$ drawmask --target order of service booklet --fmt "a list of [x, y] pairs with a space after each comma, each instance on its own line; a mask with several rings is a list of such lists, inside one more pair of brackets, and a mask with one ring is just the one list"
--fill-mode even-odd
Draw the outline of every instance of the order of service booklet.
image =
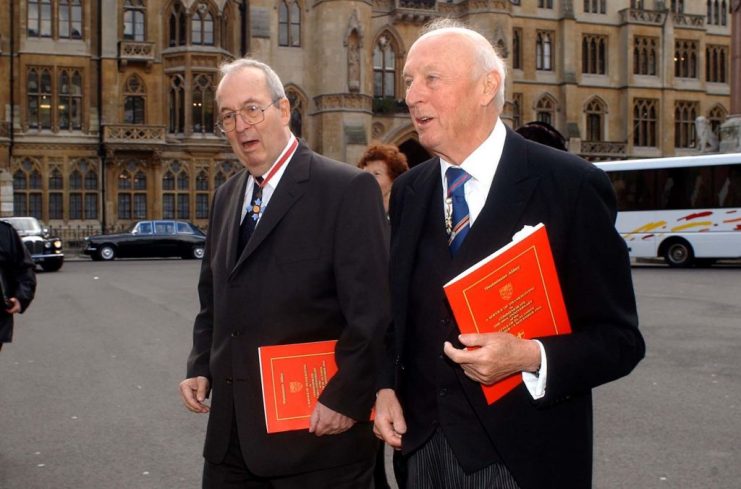
[[267, 432], [275, 433], [309, 428], [310, 418], [319, 396], [330, 379], [337, 371], [335, 356], [335, 347], [337, 340], [266, 346], [258, 348], [261, 375], [263, 400]]
[[[570, 333], [571, 329], [558, 278], [545, 226], [540, 223], [535, 226], [527, 226], [517, 233], [511, 242], [469, 268], [444, 285], [444, 289], [461, 333], [482, 333], [505, 332], [527, 339]], [[521, 373], [517, 373], [491, 385], [481, 384], [487, 403], [492, 404], [523, 382]]]

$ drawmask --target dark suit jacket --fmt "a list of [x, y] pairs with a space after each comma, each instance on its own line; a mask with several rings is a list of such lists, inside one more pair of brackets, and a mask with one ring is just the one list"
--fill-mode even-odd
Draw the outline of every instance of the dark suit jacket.
[[[25, 311], [34, 298], [36, 286], [35, 265], [29, 253], [14, 228], [4, 221], [0, 221], [0, 270], [3, 292], [7, 298], [16, 297], [21, 305], [21, 312]], [[4, 307], [0, 306], [0, 343], [11, 342], [13, 335], [13, 315], [6, 313]]]
[[[523, 385], [491, 406], [486, 405], [479, 385], [467, 378], [459, 367], [454, 367], [469, 405], [461, 404], [460, 409], [473, 410], [499, 455], [523, 489], [591, 487], [592, 445], [592, 411], [591, 388], [628, 374], [644, 355], [645, 345], [640, 334], [626, 246], [614, 227], [616, 214], [615, 197], [609, 180], [602, 171], [573, 155], [526, 140], [508, 129], [502, 157], [485, 204], [449, 270], [449, 279], [510, 241], [514, 233], [525, 225], [546, 224], [573, 331], [572, 335], [543, 338], [548, 364], [548, 377], [545, 398], [535, 401]], [[382, 376], [382, 387], [406, 385], [409, 391], [398, 393], [403, 405], [423, 393], [414, 392], [415, 380], [403, 382], [404, 365], [420, 354], [408, 332], [415, 319], [410, 316], [409, 300], [413, 287], [426, 285], [410, 281], [417, 267], [431, 267], [435, 264], [417, 262], [418, 244], [430, 205], [442, 205], [442, 197], [433, 191], [441, 187], [439, 159], [434, 158], [397, 178], [393, 187], [390, 208], [392, 231], [391, 254], [391, 281], [393, 326], [389, 333], [390, 350]], [[430, 297], [440, 297], [439, 291], [429, 290]]]
[[372, 176], [351, 166], [326, 159], [300, 144], [284, 173], [256, 229], [241, 256], [237, 256], [239, 218], [248, 174], [242, 170], [218, 189], [214, 198], [198, 289], [202, 308], [194, 323], [194, 345], [188, 361], [187, 377], [207, 376], [212, 384], [211, 405], [204, 453], [205, 459], [218, 464], [226, 453], [232, 422], [235, 416], [241, 447], [248, 468], [258, 475], [272, 477], [343, 465], [374, 456], [376, 445], [369, 422], [361, 422], [340, 435], [318, 437], [305, 430], [266, 435], [257, 350], [259, 346], [337, 339], [336, 358], [339, 369], [319, 398], [327, 407], [358, 420], [368, 420], [374, 398], [377, 366], [383, 334], [389, 322], [387, 225], [379, 188]]

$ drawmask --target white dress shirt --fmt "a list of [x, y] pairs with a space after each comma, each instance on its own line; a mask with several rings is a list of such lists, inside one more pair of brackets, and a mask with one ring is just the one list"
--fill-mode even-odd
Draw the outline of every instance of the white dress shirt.
[[[490, 191], [494, 176], [501, 158], [506, 137], [506, 129], [501, 119], [497, 119], [495, 126], [488, 138], [465, 159], [459, 167], [473, 177], [464, 184], [465, 199], [469, 209], [469, 221], [472, 228], [483, 208]], [[528, 390], [534, 399], [541, 399], [545, 394], [547, 371], [547, 361], [544, 347], [541, 342], [536, 340], [540, 348], [541, 356], [541, 366], [538, 373], [522, 372], [523, 380]], [[443, 206], [447, 193], [447, 182], [445, 175], [446, 170], [454, 165], [440, 158], [443, 193], [442, 192]]]

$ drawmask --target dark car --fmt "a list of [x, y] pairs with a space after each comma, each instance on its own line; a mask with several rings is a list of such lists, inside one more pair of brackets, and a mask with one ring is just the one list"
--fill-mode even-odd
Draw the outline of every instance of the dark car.
[[88, 255], [94, 260], [112, 260], [116, 258], [147, 257], [181, 257], [185, 259], [201, 259], [204, 253], [205, 235], [198, 227], [189, 222], [172, 220], [147, 220], [135, 222], [128, 231], [123, 233], [91, 236], [85, 238], [85, 247], [83, 252]]
[[41, 266], [43, 270], [48, 272], [57, 271], [62, 267], [64, 260], [63, 248], [61, 238], [50, 236], [48, 229], [44, 227], [35, 217], [8, 217], [1, 219], [12, 225], [17, 232], [32, 257], [34, 263]]

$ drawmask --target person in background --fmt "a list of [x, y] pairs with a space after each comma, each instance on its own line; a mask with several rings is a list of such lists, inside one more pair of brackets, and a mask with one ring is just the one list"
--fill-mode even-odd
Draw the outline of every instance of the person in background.
[[[590, 489], [592, 482], [592, 388], [628, 374], [644, 356], [645, 344], [640, 332], [626, 244], [615, 228], [616, 206], [613, 188], [604, 172], [573, 154], [528, 141], [509, 128], [499, 119], [504, 106], [505, 64], [484, 36], [447, 18], [429, 27], [410, 47], [402, 73], [409, 112], [421, 145], [435, 156], [397, 178], [390, 198], [392, 323], [376, 401], [375, 429], [377, 436], [408, 455], [408, 486], [417, 489]], [[444, 293], [443, 284], [510, 242], [517, 230], [543, 222], [546, 226], [572, 331], [566, 335], [524, 339], [508, 333], [461, 334]], [[522, 376], [522, 384], [492, 404], [487, 403], [481, 388], [513, 375]]]
[[551, 125], [545, 122], [539, 121], [531, 121], [517, 128], [516, 132], [525, 138], [563, 151], [568, 151], [565, 139], [560, 132]]
[[15, 313], [24, 313], [34, 298], [36, 286], [35, 266], [27, 250], [14, 228], [4, 221], [0, 221], [0, 288], [2, 288], [0, 311], [0, 350], [2, 350], [3, 344], [11, 342], [13, 337], [14, 317]]
[[384, 208], [388, 214], [389, 199], [393, 182], [397, 177], [409, 169], [406, 156], [395, 145], [385, 144], [373, 144], [366, 149], [358, 164], [359, 168], [372, 174], [378, 182], [384, 199]]
[[[394, 145], [377, 143], [369, 146], [364, 153], [358, 163], [359, 168], [372, 174], [378, 182], [383, 196], [385, 210], [388, 215], [389, 199], [393, 182], [396, 178], [409, 169], [406, 156]], [[399, 487], [404, 487], [406, 468], [406, 462], [399, 452], [385, 443], [379, 449], [374, 477], [376, 489], [384, 489], [392, 487], [394, 483]], [[390, 456], [391, 463], [386, 462]]]
[[[223, 65], [216, 93], [220, 127], [244, 168], [215, 190], [198, 287], [200, 310], [193, 325], [193, 343], [180, 393], [185, 406], [194, 413], [209, 413], [204, 452], [203, 489], [298, 489], [311, 488], [366, 489], [371, 486], [378, 444], [369, 421], [375, 393], [377, 366], [384, 334], [390, 321], [388, 279], [388, 226], [378, 186], [372, 176], [351, 165], [326, 159], [298, 141], [289, 129], [290, 105], [279, 77], [268, 65], [247, 57]], [[311, 417], [309, 429], [267, 434], [257, 348], [264, 346], [337, 339], [335, 354], [338, 372], [326, 382]]]

